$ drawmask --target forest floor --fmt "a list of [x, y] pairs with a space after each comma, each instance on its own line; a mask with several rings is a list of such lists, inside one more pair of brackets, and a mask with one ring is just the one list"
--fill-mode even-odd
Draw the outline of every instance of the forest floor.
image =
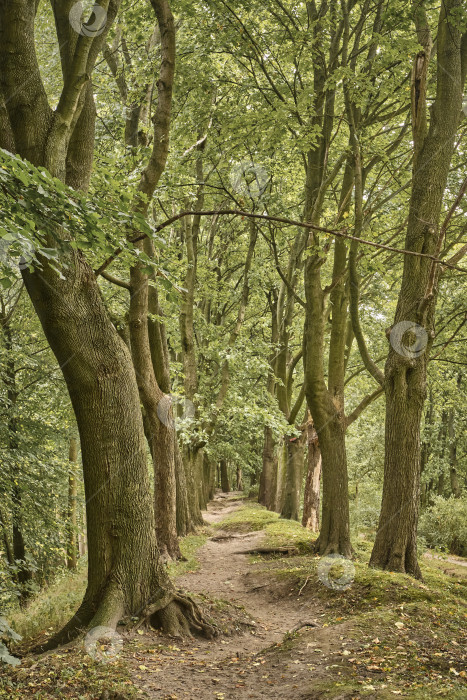
[[[344, 585], [336, 589], [323, 584], [322, 560], [311, 553], [311, 535], [297, 523], [285, 520], [233, 492], [227, 496], [218, 494], [203, 516], [208, 525], [204, 532], [184, 539], [181, 545], [187, 560], [170, 566], [178, 587], [195, 595], [197, 602], [221, 632], [216, 639], [173, 639], [142, 629], [127, 635], [122, 629], [123, 646], [110, 660], [93, 659], [76, 645], [39, 657], [26, 657], [18, 668], [9, 670], [0, 681], [0, 698], [59, 698], [117, 700], [132, 698], [214, 700], [278, 698], [302, 700], [329, 698], [340, 700], [404, 697], [413, 699], [441, 697], [457, 700], [467, 697], [467, 571], [462, 560], [434, 557], [422, 560], [423, 583], [405, 576], [370, 570], [367, 565], [371, 544], [363, 535], [354, 539], [355, 559], [334, 576], [344, 575]], [[251, 554], [249, 550], [279, 546], [287, 550], [277, 554]]]

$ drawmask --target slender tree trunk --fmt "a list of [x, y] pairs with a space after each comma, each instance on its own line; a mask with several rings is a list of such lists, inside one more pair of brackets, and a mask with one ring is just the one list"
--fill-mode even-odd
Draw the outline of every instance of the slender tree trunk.
[[221, 483], [221, 488], [224, 493], [230, 493], [230, 486], [228, 472], [227, 463], [225, 459], [220, 460]]
[[308, 468], [305, 486], [302, 525], [313, 532], [319, 532], [320, 516], [320, 489], [321, 467], [322, 459], [317, 434], [311, 421], [309, 421], [307, 426], [308, 434], [308, 451], [307, 460]]
[[260, 488], [258, 501], [263, 505], [270, 510], [274, 510], [275, 504], [275, 486], [277, 467], [277, 459], [275, 453], [275, 445], [272, 430], [268, 425], [264, 430], [264, 442], [263, 451], [262, 470], [260, 482]]
[[242, 474], [242, 470], [241, 467], [237, 466], [236, 471], [236, 490], [239, 491], [243, 491], [244, 489]]
[[67, 534], [67, 568], [70, 570], [76, 570], [77, 566], [77, 480], [76, 471], [78, 455], [78, 445], [76, 437], [71, 437], [69, 447], [69, 461], [70, 463], [68, 481], [68, 511]]
[[[27, 563], [24, 537], [22, 491], [15, 478], [12, 490], [12, 541], [13, 559], [18, 567], [17, 578], [20, 592], [19, 601], [22, 608], [26, 605], [31, 593], [28, 585], [32, 579], [32, 573]], [[5, 372], [3, 377], [7, 392], [7, 406], [8, 418], [7, 422], [8, 438], [8, 448], [14, 455], [19, 447], [17, 408], [18, 392], [16, 382], [16, 371], [13, 353], [13, 341], [11, 327], [3, 310], [0, 319], [3, 332], [7, 356]]]
[[318, 435], [322, 458], [322, 483], [323, 489], [322, 512], [322, 523], [316, 547], [321, 555], [337, 553], [347, 556], [351, 555], [347, 462], [345, 441], [346, 421], [340, 400], [336, 406], [325, 383], [323, 367], [324, 355], [324, 301], [320, 281], [320, 261], [309, 257], [305, 266], [305, 286], [307, 302], [307, 312], [305, 326], [305, 348], [304, 361], [307, 402]]
[[175, 437], [175, 420], [170, 397], [161, 391], [156, 379], [151, 355], [147, 320], [148, 308], [148, 279], [139, 264], [130, 270], [130, 303], [129, 320], [131, 349], [138, 387], [144, 414], [145, 430], [152, 457], [154, 469], [154, 502], [157, 542], [160, 552], [164, 558], [172, 558], [176, 559], [181, 557], [177, 536], [176, 515], [176, 489], [174, 445]]
[[279, 445], [278, 452], [277, 463], [276, 478], [275, 491], [274, 510], [277, 512], [281, 512], [284, 499], [285, 484], [286, 478], [287, 458], [285, 438], [283, 438]]
[[299, 521], [300, 499], [303, 476], [304, 453], [303, 436], [297, 437], [286, 436], [284, 439], [285, 444], [286, 466], [286, 475], [283, 501], [280, 514], [284, 518], [295, 520]]
[[[461, 491], [458, 473], [457, 470], [457, 441], [455, 421], [455, 411], [453, 407], [450, 407], [448, 414], [448, 425], [447, 432], [449, 456], [450, 476], [450, 483], [452, 495], [456, 498], [461, 497]], [[460, 390], [461, 374], [458, 377], [458, 386]]]
[[8, 564], [13, 565], [14, 563], [14, 557], [13, 550], [9, 535], [7, 521], [4, 514], [0, 508], [0, 525], [2, 529], [2, 535]]

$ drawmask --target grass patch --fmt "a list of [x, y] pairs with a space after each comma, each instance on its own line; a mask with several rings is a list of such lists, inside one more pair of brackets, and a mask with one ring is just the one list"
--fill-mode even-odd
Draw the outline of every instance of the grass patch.
[[458, 566], [447, 575], [439, 567], [439, 560], [421, 559], [423, 581], [417, 581], [405, 575], [370, 569], [368, 564], [372, 543], [362, 540], [354, 542], [355, 556], [353, 561], [345, 564], [349, 586], [338, 590], [325, 586], [319, 576], [323, 560], [316, 556], [296, 556], [268, 561], [256, 556], [255, 561], [262, 574], [275, 577], [278, 583], [283, 582], [304, 608], [314, 610], [316, 618], [324, 628], [346, 622], [355, 645], [351, 655], [346, 657], [341, 687], [323, 688], [323, 697], [341, 697], [348, 681], [357, 697], [375, 696], [383, 698], [394, 697], [394, 693], [419, 700], [440, 697], [458, 699], [466, 697], [467, 668], [465, 658], [467, 643], [467, 581], [462, 567]]
[[314, 539], [314, 535], [296, 521], [280, 518], [278, 513], [269, 511], [258, 503], [249, 502], [230, 514], [212, 527], [231, 532], [243, 532], [264, 531], [265, 535], [264, 545], [269, 546], [283, 546], [293, 544], [300, 550], [309, 551], [310, 546]]
[[219, 522], [212, 524], [214, 528], [227, 531], [248, 532], [263, 530], [269, 524], [273, 523], [279, 519], [279, 514], [269, 511], [259, 504], [253, 502], [249, 502], [241, 506], [233, 512], [229, 514]]
[[34, 638], [41, 634], [45, 633], [49, 636], [58, 631], [73, 615], [81, 603], [86, 588], [87, 578], [87, 558], [79, 559], [77, 571], [71, 572], [64, 570], [57, 574], [55, 581], [38, 593], [29, 603], [26, 610], [15, 610], [6, 616], [12, 628], [23, 637], [23, 641]]
[[184, 560], [168, 563], [168, 571], [171, 578], [175, 578], [182, 575], [199, 570], [199, 562], [196, 556], [198, 551], [207, 541], [207, 534], [198, 534], [194, 535], [189, 535], [180, 540], [180, 549]]

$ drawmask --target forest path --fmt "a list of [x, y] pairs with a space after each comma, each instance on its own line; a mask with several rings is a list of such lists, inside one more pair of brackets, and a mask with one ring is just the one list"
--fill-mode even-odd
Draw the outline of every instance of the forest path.
[[[243, 607], [252, 625], [246, 632], [211, 640], [195, 639], [170, 643], [162, 648], [157, 649], [157, 658], [139, 659], [135, 671], [138, 685], [151, 698], [164, 699], [223, 700], [243, 698], [319, 698], [309, 690], [313, 679], [329, 677], [328, 664], [334, 661], [343, 661], [337, 655], [342, 647], [346, 625], [312, 629], [303, 634], [305, 643], [301, 651], [282, 643], [286, 634], [300, 623], [314, 621], [319, 610], [308, 601], [298, 598], [287, 585], [278, 584], [270, 577], [258, 576], [255, 572], [256, 564], [251, 562], [247, 551], [261, 544], [264, 534], [260, 532], [237, 534], [220, 530], [198, 552], [200, 568], [177, 578], [177, 586], [194, 593], [205, 594]], [[237, 494], [231, 493], [227, 499], [219, 493], [203, 515], [207, 523], [218, 523], [227, 515], [242, 506], [242, 500], [233, 500]], [[315, 647], [321, 656], [313, 655], [313, 666], [310, 670], [308, 647]]]

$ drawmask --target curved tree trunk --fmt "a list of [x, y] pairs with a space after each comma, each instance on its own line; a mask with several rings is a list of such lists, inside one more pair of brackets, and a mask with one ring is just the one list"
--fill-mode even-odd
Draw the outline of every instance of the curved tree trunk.
[[175, 602], [176, 594], [161, 563], [156, 543], [154, 516], [147, 469], [146, 450], [137, 384], [130, 354], [107, 315], [93, 272], [80, 254], [76, 253], [68, 262], [65, 279], [61, 279], [45, 264], [41, 272], [22, 271], [25, 283], [49, 343], [63, 372], [78, 424], [82, 453], [89, 551], [87, 588], [80, 608], [63, 630], [47, 644], [49, 648], [72, 639], [84, 628], [100, 625], [114, 627], [123, 616], [139, 616], [159, 601], [161, 609], [167, 607], [168, 611], [161, 623], [174, 633], [183, 629], [180, 616], [181, 604]]

